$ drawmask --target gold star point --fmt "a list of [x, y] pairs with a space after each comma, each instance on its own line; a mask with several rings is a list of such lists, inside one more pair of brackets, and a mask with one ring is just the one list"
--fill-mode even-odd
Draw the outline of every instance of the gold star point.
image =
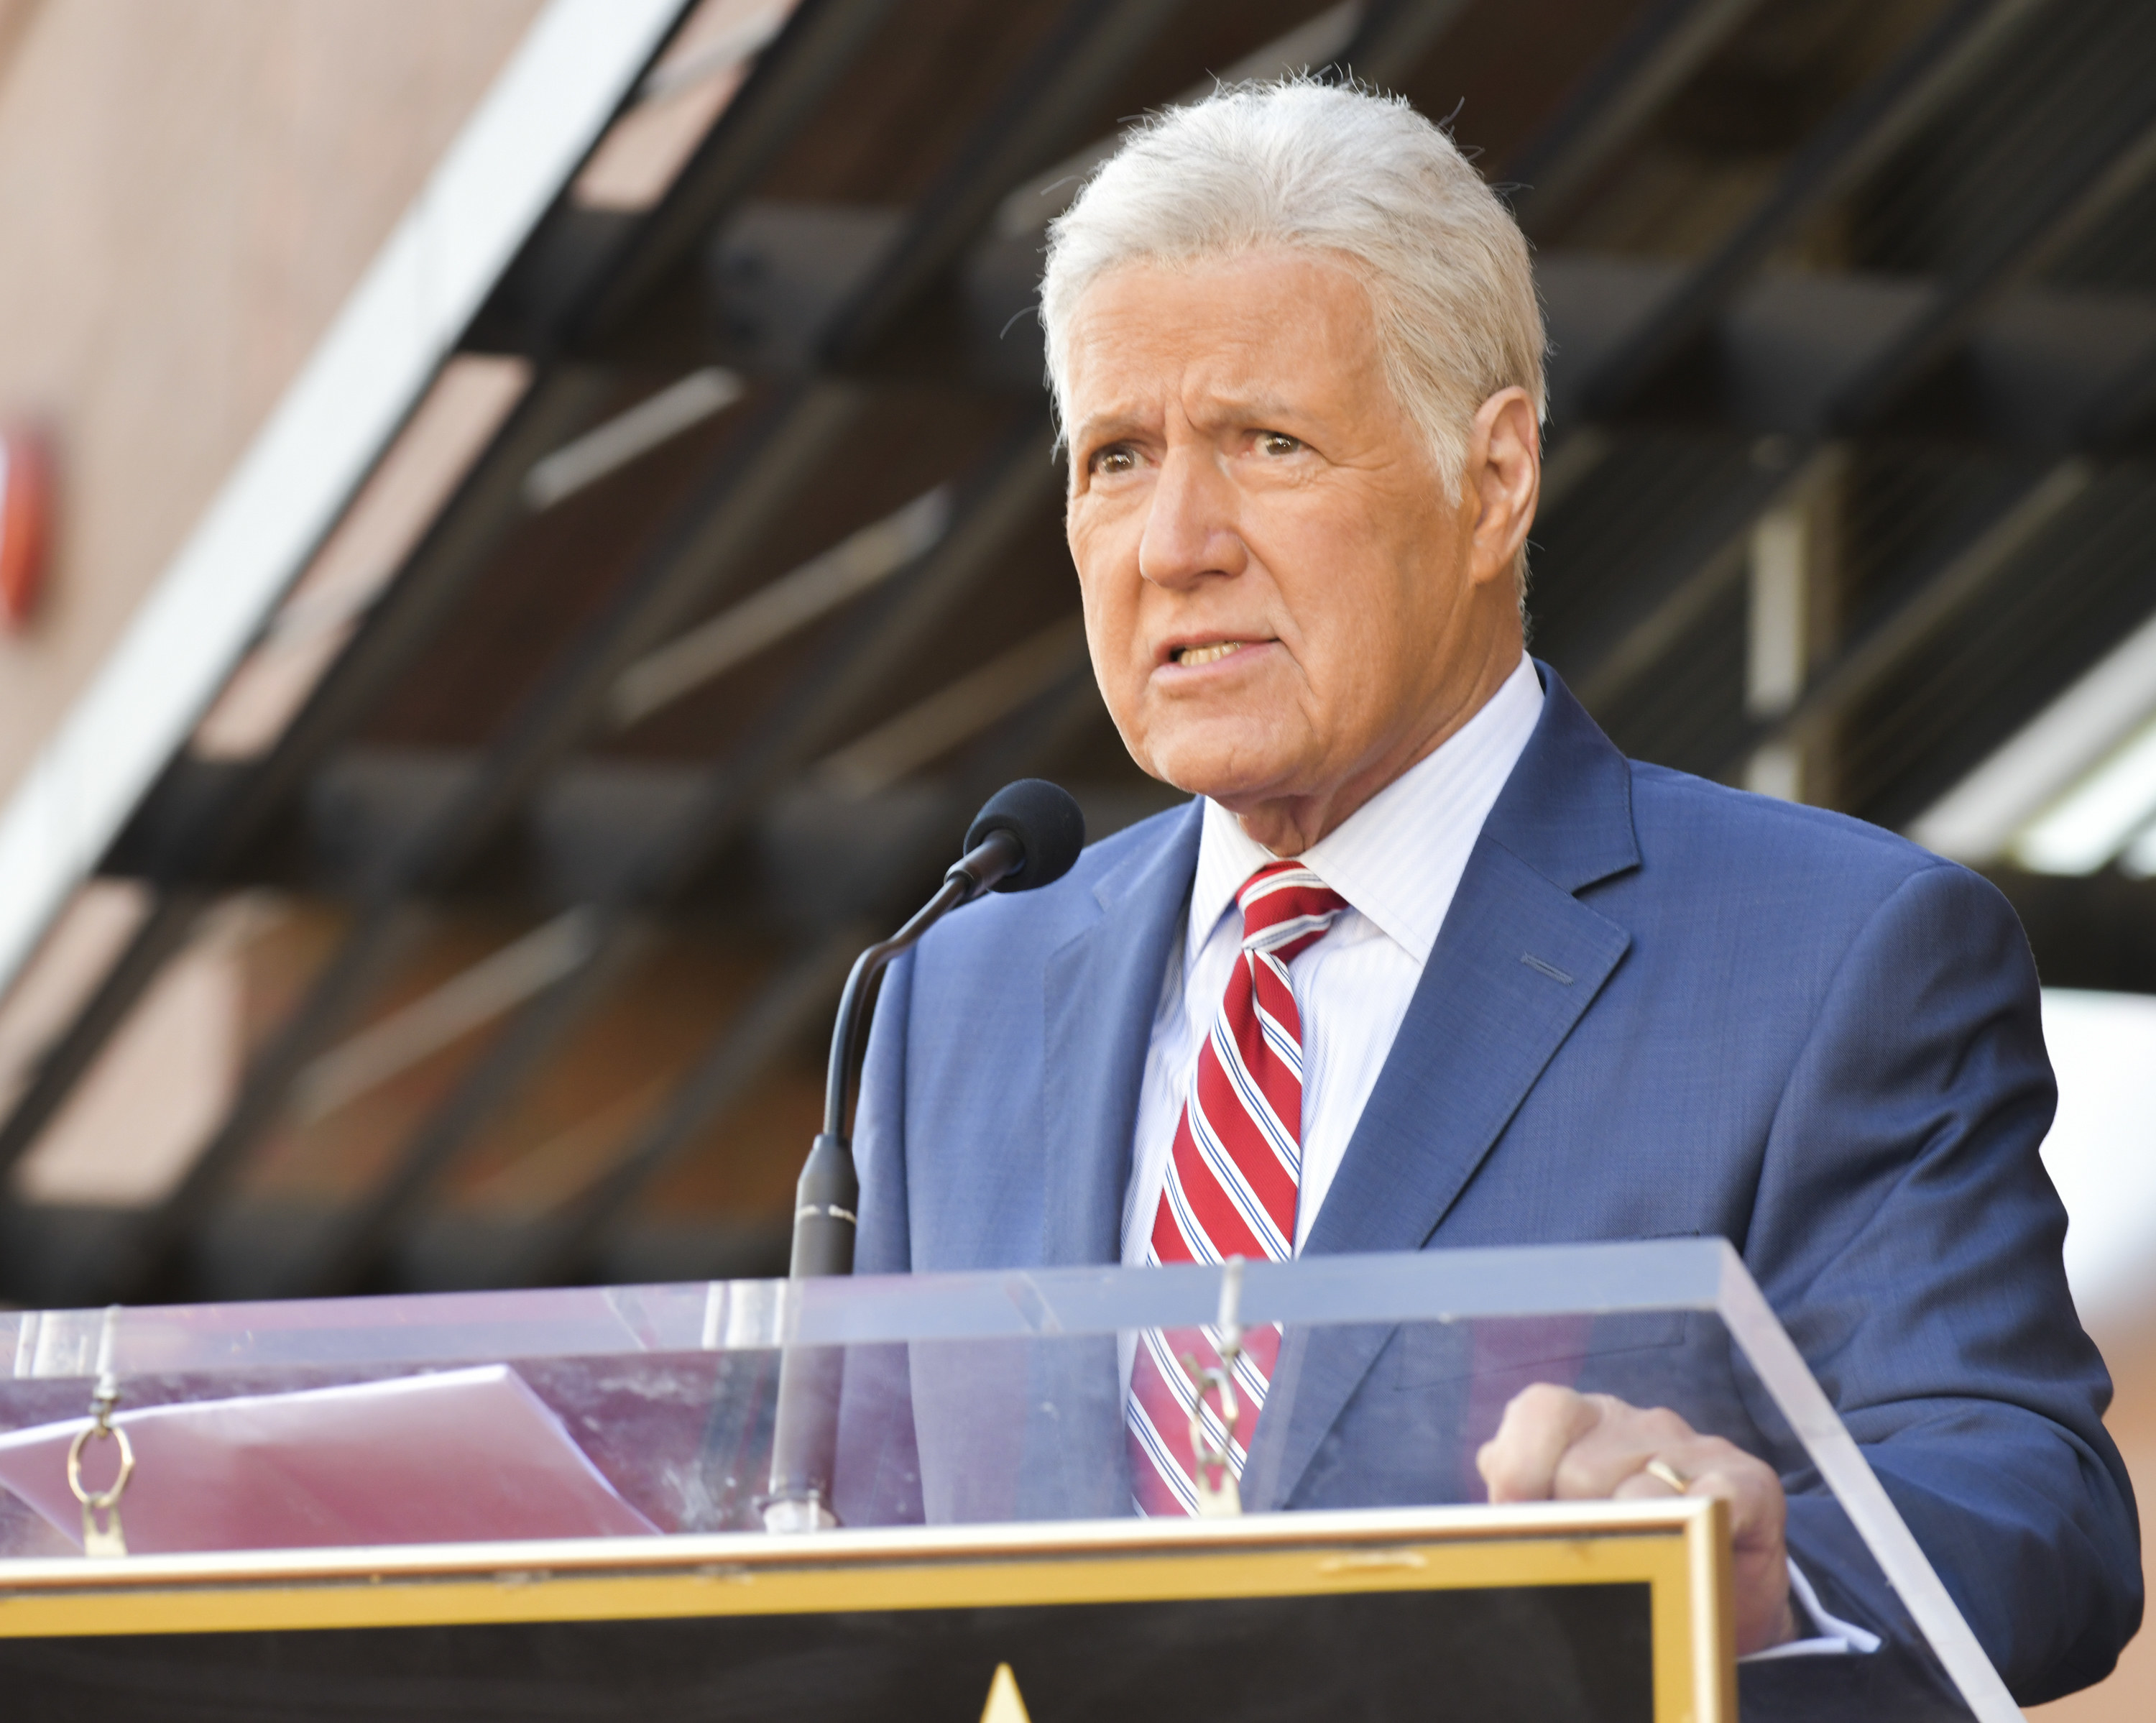
[[981, 1723], [1031, 1723], [1011, 1666], [1004, 1663], [998, 1665], [993, 1675], [981, 1719]]

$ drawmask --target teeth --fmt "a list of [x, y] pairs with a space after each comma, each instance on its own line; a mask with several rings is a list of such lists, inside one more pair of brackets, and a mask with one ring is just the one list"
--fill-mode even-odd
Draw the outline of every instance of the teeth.
[[1216, 661], [1240, 650], [1245, 643], [1239, 641], [1223, 641], [1200, 647], [1185, 648], [1179, 653], [1178, 661], [1183, 666], [1198, 666]]

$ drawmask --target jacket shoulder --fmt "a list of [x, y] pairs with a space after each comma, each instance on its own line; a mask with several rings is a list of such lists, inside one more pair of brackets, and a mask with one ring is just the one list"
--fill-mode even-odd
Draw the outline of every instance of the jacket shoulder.
[[1634, 815], [1644, 863], [1650, 869], [1689, 854], [1710, 865], [1741, 865], [1754, 877], [1797, 877], [1889, 893], [1915, 876], [1931, 872], [1989, 887], [1977, 875], [1887, 829], [1845, 814], [1732, 788], [1665, 767], [1631, 760]]

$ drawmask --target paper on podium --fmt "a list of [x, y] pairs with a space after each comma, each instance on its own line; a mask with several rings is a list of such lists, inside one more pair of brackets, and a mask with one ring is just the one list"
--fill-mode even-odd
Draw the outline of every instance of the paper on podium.
[[[620, 1495], [574, 1442], [557, 1417], [507, 1366], [489, 1366], [333, 1388], [160, 1406], [119, 1413], [137, 1461], [119, 1510], [131, 1554], [657, 1534], [658, 1529]], [[81, 1542], [81, 1511], [65, 1477], [69, 1446], [90, 1420], [84, 1418], [0, 1434], [0, 1482], [75, 1543]], [[85, 1448], [85, 1485], [102, 1488], [116, 1471], [116, 1443], [98, 1440]]]

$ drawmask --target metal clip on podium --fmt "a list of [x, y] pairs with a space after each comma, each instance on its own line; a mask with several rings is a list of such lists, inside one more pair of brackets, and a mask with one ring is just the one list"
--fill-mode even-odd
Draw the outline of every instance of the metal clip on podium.
[[[788, 1280], [851, 1274], [856, 1234], [859, 1183], [846, 1124], [850, 1091], [865, 1050], [869, 1001], [875, 982], [888, 963], [916, 943], [942, 916], [990, 891], [1024, 891], [1050, 884], [1068, 872], [1085, 844], [1083, 815], [1068, 793], [1046, 780], [1024, 779], [1004, 787], [984, 805], [966, 835], [964, 855], [948, 870], [937, 893], [892, 936], [864, 950], [850, 972], [841, 998], [829, 1054], [824, 1119], [798, 1180]], [[829, 1505], [844, 1355], [840, 1348], [788, 1346], [782, 1357], [768, 1494], [762, 1506], [767, 1529], [778, 1533], [828, 1530], [839, 1523]]]
[[[106, 1309], [99, 1345], [96, 1384], [90, 1403], [92, 1422], [74, 1436], [67, 1453], [67, 1479], [69, 1489], [81, 1507], [84, 1554], [92, 1557], [122, 1557], [127, 1553], [120, 1515], [120, 1502], [135, 1470], [135, 1456], [127, 1430], [111, 1421], [121, 1396], [113, 1366], [120, 1305]], [[119, 1466], [113, 1481], [101, 1489], [91, 1489], [82, 1481], [85, 1450], [92, 1441], [116, 1443]]]

